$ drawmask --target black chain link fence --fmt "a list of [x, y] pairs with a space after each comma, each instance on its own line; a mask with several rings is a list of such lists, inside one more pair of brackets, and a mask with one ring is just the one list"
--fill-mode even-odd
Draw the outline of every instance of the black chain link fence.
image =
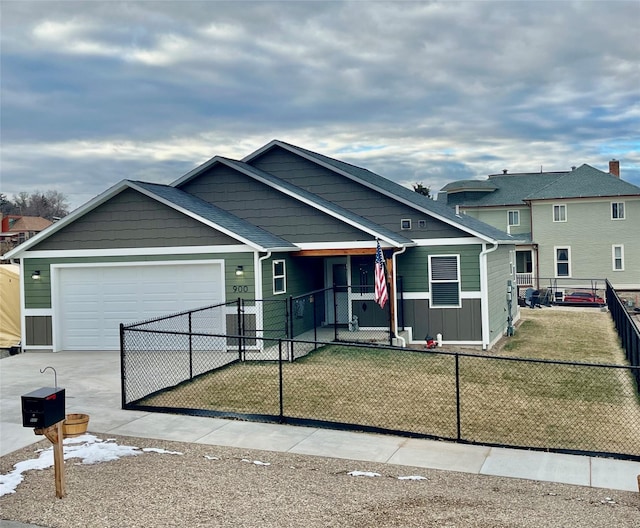
[[[243, 336], [195, 334], [192, 350], [185, 348], [189, 334], [152, 331], [139, 326], [123, 330], [123, 408], [274, 421], [284, 423], [315, 425], [447, 439], [466, 442], [580, 453], [595, 453], [640, 460], [640, 400], [634, 379], [639, 367], [525, 359], [357, 344], [310, 342], [252, 337], [259, 349], [269, 351], [270, 360], [248, 360], [230, 342], [242, 342]], [[290, 350], [299, 348], [311, 351], [291, 362]]]

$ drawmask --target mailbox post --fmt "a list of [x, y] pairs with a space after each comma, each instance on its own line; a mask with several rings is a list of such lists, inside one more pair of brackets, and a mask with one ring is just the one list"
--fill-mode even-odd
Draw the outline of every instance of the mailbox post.
[[57, 388], [43, 387], [22, 396], [22, 415], [24, 427], [33, 427], [36, 435], [45, 435], [53, 444], [56, 497], [63, 498], [65, 494], [63, 442], [63, 422], [65, 418], [65, 389]]

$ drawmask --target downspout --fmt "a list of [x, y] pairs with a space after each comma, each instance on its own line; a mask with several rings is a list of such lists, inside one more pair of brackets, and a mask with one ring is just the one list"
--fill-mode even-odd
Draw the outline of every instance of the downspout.
[[[263, 284], [262, 263], [271, 257], [272, 253], [269, 249], [264, 256], [254, 259], [255, 271], [255, 286], [256, 296], [255, 294], [256, 304], [261, 307], [256, 311], [256, 322], [258, 328], [264, 328], [263, 322], [263, 315], [264, 303], [258, 303], [264, 299], [263, 292]], [[258, 251], [254, 255], [259, 256]], [[263, 345], [264, 341], [262, 341]]]
[[487, 243], [482, 244], [483, 249], [480, 254], [479, 258], [480, 272], [481, 300], [482, 340], [482, 349], [487, 350], [490, 343], [490, 330], [489, 309], [488, 286], [488, 254], [498, 249], [499, 245], [496, 241], [492, 247], [487, 249]]
[[403, 246], [401, 250], [397, 252], [393, 252], [392, 256], [393, 276], [393, 281], [392, 285], [394, 292], [393, 296], [395, 305], [394, 322], [394, 338], [398, 340], [401, 344], [402, 349], [406, 347], [406, 340], [402, 337], [398, 335], [398, 307], [397, 303], [398, 299], [397, 284], [397, 266], [396, 257], [406, 251], [407, 247]]

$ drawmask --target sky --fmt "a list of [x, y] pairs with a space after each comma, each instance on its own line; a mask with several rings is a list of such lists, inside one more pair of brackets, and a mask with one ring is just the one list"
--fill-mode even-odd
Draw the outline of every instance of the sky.
[[12, 197], [18, 193], [55, 190], [67, 196], [71, 211], [125, 178], [168, 184], [217, 154], [239, 160], [276, 138], [368, 169], [408, 187], [418, 182], [430, 187], [433, 195], [450, 180], [486, 178], [487, 174], [568, 170], [586, 163], [608, 173], [608, 160], [619, 159], [622, 179], [640, 186], [640, 1], [467, 1], [463, 2], [343, 1], [64, 1], [0, 0], [0, 192]]

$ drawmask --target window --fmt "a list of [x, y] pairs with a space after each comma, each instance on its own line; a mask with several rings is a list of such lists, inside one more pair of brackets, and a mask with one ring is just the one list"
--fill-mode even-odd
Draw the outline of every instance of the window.
[[279, 294], [286, 293], [286, 269], [284, 260], [274, 260], [273, 263], [273, 294]]
[[612, 245], [612, 255], [613, 271], [624, 271], [624, 245]]
[[570, 270], [570, 247], [555, 247], [555, 259], [556, 277], [568, 277], [571, 275]]
[[516, 251], [516, 273], [532, 273], [533, 269], [532, 256], [532, 251]]
[[459, 262], [459, 255], [445, 255], [441, 256], [430, 256], [429, 260], [430, 280], [431, 306], [440, 308], [447, 307], [455, 307], [457, 308], [461, 306]]
[[510, 210], [512, 211], [508, 211], [508, 225], [511, 226], [518, 226], [520, 225], [519, 212], [518, 210]]
[[427, 223], [426, 220], [418, 220], [418, 227], [421, 229], [425, 229], [427, 227]]
[[611, 218], [614, 220], [625, 220], [625, 213], [624, 202], [611, 202]]
[[410, 230], [411, 228], [411, 219], [402, 219], [401, 222], [401, 229], [404, 230]]
[[565, 204], [558, 204], [553, 206], [553, 222], [567, 222], [567, 213]]

